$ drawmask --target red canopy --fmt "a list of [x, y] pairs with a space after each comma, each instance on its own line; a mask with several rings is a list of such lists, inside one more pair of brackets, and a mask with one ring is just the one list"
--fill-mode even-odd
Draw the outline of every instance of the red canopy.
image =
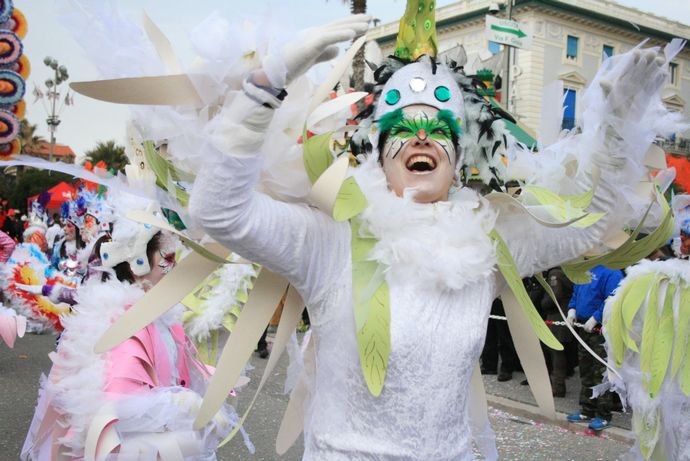
[[[61, 182], [47, 191], [47, 192], [51, 194], [51, 198], [46, 207], [48, 209], [59, 209], [63, 202], [70, 200], [76, 196], [76, 191], [74, 187], [65, 182]], [[36, 195], [27, 199], [28, 205], [33, 201], [37, 199], [39, 195]]]
[[674, 182], [678, 189], [683, 189], [676, 192], [681, 193], [690, 193], [690, 162], [687, 157], [667, 154], [666, 157], [668, 167], [675, 167], [676, 171], [676, 177]]

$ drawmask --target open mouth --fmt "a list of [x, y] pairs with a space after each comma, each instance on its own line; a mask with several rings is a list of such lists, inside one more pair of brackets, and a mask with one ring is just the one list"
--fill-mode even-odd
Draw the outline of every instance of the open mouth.
[[406, 167], [409, 171], [414, 172], [426, 172], [433, 171], [436, 167], [436, 161], [432, 157], [425, 155], [412, 155], [406, 163]]

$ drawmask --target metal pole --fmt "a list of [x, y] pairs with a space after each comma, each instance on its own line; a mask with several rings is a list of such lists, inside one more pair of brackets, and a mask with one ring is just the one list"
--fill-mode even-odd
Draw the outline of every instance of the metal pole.
[[51, 97], [51, 113], [48, 122], [50, 128], [51, 134], [50, 143], [49, 158], [49, 162], [53, 161], [54, 148], [55, 142], [55, 131], [57, 126], [56, 119], [56, 103], [58, 95], [57, 90], [58, 74], [57, 67], [56, 65], [55, 74], [55, 83], [50, 93]]
[[[512, 47], [508, 45], [504, 44], [504, 50], [505, 54], [504, 61], [504, 78], [502, 83], [503, 87], [503, 92], [505, 96], [505, 100], [504, 102], [506, 110], [510, 111], [509, 97], [510, 77], [510, 56]], [[512, 14], [513, 0], [507, 0], [507, 19], [512, 21]]]

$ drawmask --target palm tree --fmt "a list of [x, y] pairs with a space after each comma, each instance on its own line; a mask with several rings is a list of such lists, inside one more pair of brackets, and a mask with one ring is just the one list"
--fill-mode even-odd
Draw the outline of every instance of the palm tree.
[[[352, 65], [353, 73], [351, 86], [358, 91], [362, 91], [364, 87], [365, 59], [364, 51], [365, 47], [362, 47], [355, 56]], [[367, 4], [366, 0], [349, 0], [351, 13], [354, 14], [366, 13], [367, 9]]]
[[40, 150], [42, 144], [48, 143], [41, 135], [36, 135], [37, 125], [31, 123], [26, 119], [22, 119], [20, 122], [19, 139], [21, 143], [21, 153], [26, 154]]
[[125, 153], [125, 149], [123, 146], [117, 145], [114, 139], [106, 142], [99, 142], [96, 147], [84, 153], [86, 157], [83, 163], [90, 162], [94, 165], [101, 161], [102, 161], [106, 164], [108, 169], [112, 169], [116, 171], [123, 171], [125, 166], [129, 163]]

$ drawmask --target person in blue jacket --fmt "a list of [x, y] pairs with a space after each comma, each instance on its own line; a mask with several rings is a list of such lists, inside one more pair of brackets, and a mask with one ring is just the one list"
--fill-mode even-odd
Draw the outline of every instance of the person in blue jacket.
[[[605, 301], [617, 288], [624, 275], [621, 270], [612, 270], [602, 266], [598, 266], [591, 270], [592, 279], [590, 283], [575, 286], [569, 305], [567, 320], [571, 325], [576, 322], [582, 326], [582, 330], [578, 331], [583, 339], [595, 353], [602, 357], [606, 355], [604, 345], [604, 337], [601, 333], [600, 329]], [[596, 431], [605, 430], [611, 420], [612, 394], [607, 392], [596, 398], [592, 397], [592, 387], [601, 383], [605, 367], [588, 353], [583, 347], [579, 344], [579, 366], [581, 382], [580, 398], [581, 412], [567, 416], [568, 421], [575, 422], [589, 422], [589, 428]]]

